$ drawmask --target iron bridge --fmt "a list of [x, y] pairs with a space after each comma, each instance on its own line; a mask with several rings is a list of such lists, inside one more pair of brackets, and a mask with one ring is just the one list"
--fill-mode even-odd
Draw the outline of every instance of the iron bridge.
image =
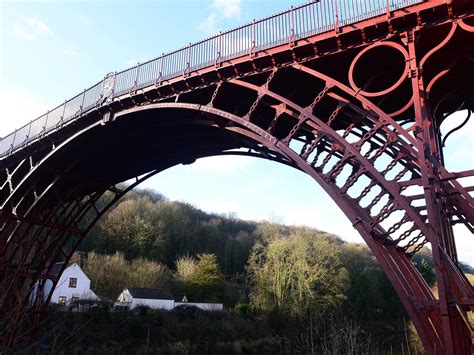
[[[474, 176], [474, 170], [447, 171], [442, 149], [447, 137], [441, 137], [440, 128], [453, 112], [464, 111], [468, 120], [474, 108], [474, 0], [321, 0], [314, 1], [207, 39], [120, 72], [109, 73], [102, 81], [0, 140], [0, 316], [0, 345], [12, 348], [24, 341], [24, 335], [34, 338], [50, 300], [44, 293], [44, 280], [50, 277], [52, 265], [59, 260], [68, 261], [89, 230], [126, 192], [153, 175], [176, 164], [188, 164], [205, 156], [237, 154], [259, 157], [285, 164], [307, 173], [331, 196], [366, 242], [393, 285], [412, 320], [428, 354], [472, 354], [472, 329], [466, 314], [474, 311], [474, 289], [459, 267], [453, 226], [458, 224], [474, 232], [474, 188], [460, 180]], [[432, 251], [439, 295], [435, 295], [412, 263], [412, 256], [427, 244]], [[112, 192], [114, 198], [105, 205], [97, 203], [106, 191]], [[135, 177], [134, 183], [124, 189], [117, 184]]]

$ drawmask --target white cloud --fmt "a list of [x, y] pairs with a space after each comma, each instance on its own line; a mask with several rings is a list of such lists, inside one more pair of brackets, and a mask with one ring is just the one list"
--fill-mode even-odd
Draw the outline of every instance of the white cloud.
[[241, 10], [242, 0], [213, 0], [212, 7], [213, 10], [218, 13], [221, 13], [224, 18], [229, 19], [236, 18], [234, 19], [239, 19], [241, 15]]
[[39, 99], [32, 97], [23, 91], [13, 90], [0, 90], [0, 107], [2, 107], [2, 115], [0, 119], [0, 137], [3, 137], [32, 120], [47, 112], [47, 110], [54, 106]]
[[254, 163], [254, 160], [241, 156], [233, 156], [227, 155], [225, 156], [216, 156], [205, 158], [198, 159], [197, 161], [190, 166], [190, 169], [194, 171], [200, 172], [229, 173], [233, 173], [248, 169], [252, 167]]
[[198, 25], [198, 29], [208, 34], [214, 34], [218, 32], [217, 23], [217, 15], [213, 12], [209, 14], [207, 18]]
[[211, 6], [211, 11], [206, 19], [198, 25], [198, 29], [203, 31], [209, 34], [215, 34], [219, 29], [219, 25], [222, 21], [236, 19], [234, 20], [239, 20], [241, 16], [242, 6], [242, 0], [213, 0]]
[[42, 36], [49, 36], [53, 35], [53, 32], [47, 24], [43, 21], [37, 18], [24, 18], [18, 23], [14, 25], [14, 32], [16, 36], [20, 39], [24, 40], [31, 41], [35, 40]]

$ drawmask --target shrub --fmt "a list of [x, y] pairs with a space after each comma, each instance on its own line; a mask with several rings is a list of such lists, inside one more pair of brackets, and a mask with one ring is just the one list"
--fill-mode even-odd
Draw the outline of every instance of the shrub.
[[249, 304], [245, 303], [239, 303], [235, 306], [234, 311], [238, 316], [244, 317], [248, 317], [250, 315], [251, 311], [251, 307]]
[[141, 306], [138, 306], [133, 309], [133, 313], [137, 315], [143, 316], [148, 315], [151, 310], [151, 308], [150, 307], [143, 305], [139, 305]]
[[177, 314], [180, 319], [197, 319], [199, 315], [203, 313], [203, 311], [197, 307], [196, 306], [188, 305], [181, 305], [174, 308], [174, 312]]

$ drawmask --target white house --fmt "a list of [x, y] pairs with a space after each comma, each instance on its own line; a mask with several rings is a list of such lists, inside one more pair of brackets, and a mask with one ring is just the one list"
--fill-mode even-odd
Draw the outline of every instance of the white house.
[[186, 296], [184, 297], [182, 302], [175, 302], [172, 295], [169, 291], [159, 289], [137, 288], [129, 288], [122, 291], [114, 305], [115, 307], [120, 308], [124, 307], [131, 310], [139, 306], [146, 306], [155, 309], [160, 309], [171, 310], [179, 306], [194, 306], [206, 311], [218, 311], [223, 310], [223, 304], [219, 303], [193, 303], [187, 302]]
[[[90, 288], [91, 281], [78, 264], [74, 262], [68, 263], [59, 280], [52, 294], [51, 303], [63, 305], [74, 305], [74, 303], [80, 300], [90, 300], [99, 301], [100, 299]], [[51, 276], [57, 276], [64, 263], [60, 262], [54, 264], [51, 270]], [[46, 280], [44, 290], [45, 299], [48, 296], [53, 284], [51, 280]]]
[[115, 303], [115, 306], [123, 307], [127, 307], [129, 309], [133, 309], [139, 306], [145, 306], [156, 309], [163, 309], [170, 310], [174, 308], [174, 304], [175, 302], [170, 292], [165, 290], [158, 289], [138, 288], [127, 288], [129, 289], [124, 289], [118, 298], [118, 302]]

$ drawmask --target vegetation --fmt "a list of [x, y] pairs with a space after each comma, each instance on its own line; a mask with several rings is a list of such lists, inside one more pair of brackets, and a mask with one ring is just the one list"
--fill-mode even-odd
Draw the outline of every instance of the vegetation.
[[131, 287], [144, 287], [153, 288], [168, 287], [171, 280], [171, 274], [167, 267], [160, 263], [142, 258], [141, 257], [130, 261], [126, 260], [121, 252], [116, 252], [111, 255], [102, 255], [95, 252], [89, 252], [84, 261], [76, 254], [74, 260], [81, 263], [86, 273], [91, 278], [91, 288], [103, 297], [110, 299], [115, 299], [124, 288]]
[[208, 300], [215, 301], [219, 301], [222, 297], [222, 293], [225, 288], [225, 280], [218, 264], [216, 256], [212, 254], [200, 254], [195, 258], [187, 256], [179, 258], [176, 262], [176, 267], [177, 281], [179, 282], [181, 291], [186, 296], [188, 300], [195, 300], [204, 301]]
[[[366, 246], [345, 242], [335, 236], [310, 228], [285, 226], [267, 222], [258, 223], [239, 220], [233, 215], [208, 214], [187, 204], [169, 201], [158, 193], [147, 190], [137, 190], [130, 193], [97, 224], [81, 246], [81, 254], [74, 256], [92, 280], [92, 288], [103, 297], [113, 301], [124, 287], [152, 287], [168, 289], [180, 300], [185, 294], [189, 302], [210, 301], [223, 302], [228, 311], [209, 313], [185, 308], [169, 312], [143, 309], [140, 315], [103, 313], [83, 315], [67, 315], [64, 321], [78, 331], [82, 344], [74, 341], [58, 346], [54, 339], [73, 337], [60, 328], [44, 337], [49, 349], [58, 352], [73, 352], [77, 344], [92, 352], [123, 352], [136, 351], [161, 353], [193, 353], [197, 352], [232, 353], [253, 352], [258, 353], [291, 352], [331, 354], [335, 353], [354, 354], [376, 352], [383, 346], [395, 345], [392, 350], [410, 347], [420, 352], [419, 339], [389, 281]], [[429, 285], [436, 289], [430, 249], [423, 249], [414, 258], [414, 262]], [[473, 273], [474, 269], [462, 264], [465, 271]], [[61, 316], [53, 312], [50, 319]]]
[[349, 288], [349, 278], [348, 271], [343, 267], [338, 246], [334, 243], [325, 238], [315, 238], [314, 233], [307, 229], [300, 228], [285, 238], [275, 238], [256, 244], [252, 251], [248, 265], [249, 277], [254, 287], [250, 297], [255, 308], [265, 311], [275, 311], [291, 315], [302, 316], [314, 310], [323, 310], [339, 306], [347, 297], [347, 292]]
[[174, 268], [176, 259], [182, 256], [195, 256], [207, 253], [216, 255], [224, 275], [242, 274], [252, 247], [260, 237], [259, 227], [257, 223], [239, 220], [231, 216], [211, 215], [184, 203], [167, 201], [163, 196], [148, 190], [142, 191], [133, 191], [126, 195], [117, 206], [107, 213], [92, 230], [81, 246], [81, 251], [86, 252], [94, 251], [103, 254], [111, 255], [118, 251], [128, 260], [140, 257], [159, 262], [170, 268]]
[[421, 274], [430, 287], [434, 286], [436, 280], [435, 279], [435, 274], [432, 268], [429, 264], [426, 259], [423, 258], [421, 262], [419, 267], [420, 271]]

